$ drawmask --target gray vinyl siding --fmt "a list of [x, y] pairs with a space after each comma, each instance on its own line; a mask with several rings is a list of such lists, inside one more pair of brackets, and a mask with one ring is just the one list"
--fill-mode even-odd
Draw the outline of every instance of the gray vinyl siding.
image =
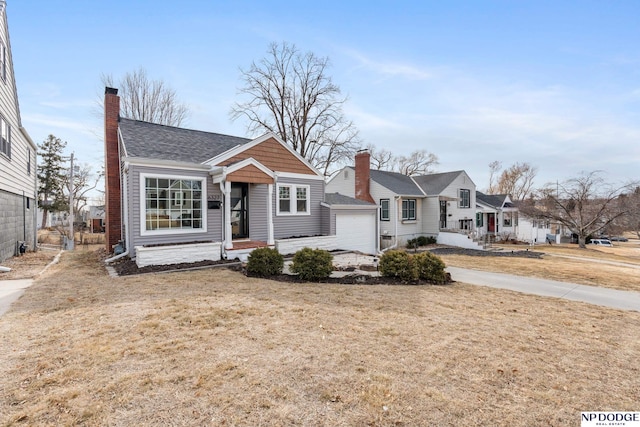
[[221, 216], [222, 209], [216, 210], [205, 209], [207, 217], [207, 231], [193, 233], [163, 234], [145, 236], [141, 235], [142, 228], [141, 205], [144, 201], [140, 199], [141, 181], [141, 174], [180, 176], [202, 178], [208, 199], [212, 195], [220, 194], [219, 189], [215, 187], [206, 171], [196, 171], [167, 168], [131, 165], [128, 174], [128, 203], [129, 219], [128, 224], [130, 229], [128, 246], [131, 258], [135, 256], [135, 246], [172, 243], [186, 243], [200, 241], [221, 241]]
[[251, 240], [268, 241], [268, 216], [267, 214], [268, 184], [249, 184], [249, 236]]
[[332, 209], [326, 206], [321, 206], [321, 235], [334, 235], [336, 226], [335, 213]]
[[324, 180], [308, 180], [295, 178], [280, 178], [278, 184], [294, 184], [309, 185], [310, 198], [309, 215], [277, 215], [278, 192], [277, 185], [274, 185], [273, 204], [274, 238], [279, 239], [298, 236], [313, 236], [322, 234], [321, 219], [322, 213], [320, 204], [324, 199]]
[[[6, 48], [6, 80], [0, 79], [0, 113], [10, 128], [10, 139], [11, 143], [10, 156], [0, 155], [0, 261], [14, 255], [17, 241], [27, 241], [30, 250], [34, 249], [36, 242], [36, 213], [37, 209], [36, 164], [36, 154], [37, 148], [22, 129], [15, 82], [11, 47], [5, 10], [0, 17], [0, 39]], [[26, 211], [25, 202], [28, 197], [31, 209]], [[28, 174], [27, 167], [29, 156], [32, 170]]]

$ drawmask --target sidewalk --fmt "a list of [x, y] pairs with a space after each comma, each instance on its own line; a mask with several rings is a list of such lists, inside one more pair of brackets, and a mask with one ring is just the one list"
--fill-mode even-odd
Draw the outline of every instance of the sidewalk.
[[24, 290], [33, 284], [33, 279], [18, 279], [14, 280], [0, 280], [0, 317], [10, 308], [11, 304], [19, 298], [24, 292]]
[[470, 284], [511, 290], [530, 294], [560, 298], [577, 301], [624, 310], [640, 311], [640, 292], [625, 291], [564, 282], [498, 273], [452, 267], [446, 268], [451, 274], [453, 280]]

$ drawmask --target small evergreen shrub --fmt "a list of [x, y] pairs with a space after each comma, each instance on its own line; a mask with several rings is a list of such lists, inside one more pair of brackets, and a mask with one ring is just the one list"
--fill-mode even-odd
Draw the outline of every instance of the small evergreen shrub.
[[254, 250], [249, 254], [247, 264], [247, 273], [252, 276], [267, 277], [281, 274], [284, 266], [284, 258], [276, 249], [264, 247], [262, 248], [258, 248]]
[[417, 275], [419, 279], [438, 284], [443, 284], [447, 282], [447, 275], [445, 271], [445, 264], [439, 256], [429, 252], [424, 252], [413, 255], [413, 265], [417, 272]]
[[386, 277], [395, 277], [400, 278], [403, 280], [415, 280], [418, 278], [417, 271], [414, 267], [412, 256], [407, 253], [407, 252], [399, 250], [391, 250], [386, 252], [380, 257], [379, 264], [379, 270], [382, 275]]
[[427, 237], [428, 236], [420, 236], [413, 239], [408, 240], [407, 243], [406, 247], [409, 249], [414, 249], [431, 244], [433, 244], [437, 243], [437, 239], [435, 237], [431, 236]]
[[317, 281], [329, 277], [333, 269], [333, 257], [328, 251], [320, 249], [303, 248], [294, 254], [292, 263], [290, 267], [291, 272], [298, 274], [301, 279], [309, 281]]
[[437, 242], [437, 238], [433, 236], [429, 236], [424, 239], [426, 240], [425, 245], [436, 244]]

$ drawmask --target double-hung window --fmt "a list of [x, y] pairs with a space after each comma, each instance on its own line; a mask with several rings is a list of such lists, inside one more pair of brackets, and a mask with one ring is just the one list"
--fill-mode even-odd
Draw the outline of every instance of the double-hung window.
[[504, 227], [511, 227], [512, 225], [512, 213], [510, 212], [504, 212], [503, 215], [503, 223]]
[[278, 198], [277, 205], [277, 215], [310, 215], [310, 189], [309, 185], [282, 184], [278, 184], [277, 189]]
[[380, 199], [380, 220], [383, 221], [389, 221], [390, 219], [390, 199]]
[[402, 220], [416, 220], [416, 199], [406, 199], [402, 201]]
[[204, 179], [185, 177], [178, 177], [141, 174], [141, 183], [143, 218], [142, 234], [151, 233], [155, 234], [176, 233], [199, 232], [206, 231], [205, 226], [206, 221], [205, 214], [205, 187]]
[[470, 190], [468, 189], [460, 189], [459, 192], [459, 208], [469, 208], [471, 207], [470, 194]]
[[4, 41], [0, 41], [0, 77], [2, 81], [6, 82], [7, 72], [7, 49], [5, 44]]
[[10, 158], [11, 156], [11, 129], [9, 124], [4, 117], [0, 116], [0, 152]]

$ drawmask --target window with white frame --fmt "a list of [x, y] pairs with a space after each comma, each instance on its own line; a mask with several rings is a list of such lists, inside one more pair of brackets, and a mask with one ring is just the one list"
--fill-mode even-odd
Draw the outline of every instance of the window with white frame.
[[204, 179], [179, 178], [175, 177], [143, 175], [142, 179], [144, 195], [144, 210], [143, 231], [174, 232], [204, 231]]
[[503, 226], [507, 227], [511, 227], [512, 225], [513, 218], [512, 217], [512, 213], [510, 212], [504, 212], [503, 215]]
[[416, 199], [407, 199], [402, 201], [402, 220], [415, 220], [416, 218]]
[[390, 199], [380, 199], [380, 220], [383, 221], [389, 221], [390, 219]]
[[476, 227], [483, 227], [483, 213], [479, 212], [477, 213], [476, 214]]
[[310, 187], [307, 185], [285, 184], [278, 184], [277, 189], [278, 198], [277, 205], [277, 215], [306, 215], [310, 214]]
[[469, 208], [471, 207], [470, 194], [470, 190], [468, 189], [460, 189], [459, 192], [459, 208]]
[[0, 152], [8, 157], [11, 157], [11, 132], [10, 125], [4, 117], [0, 116]]
[[5, 82], [6, 82], [7, 72], [7, 49], [5, 43], [2, 41], [0, 41], [0, 78]]
[[27, 171], [28, 175], [31, 175], [31, 162], [32, 154], [31, 149], [28, 148], [27, 151]]

